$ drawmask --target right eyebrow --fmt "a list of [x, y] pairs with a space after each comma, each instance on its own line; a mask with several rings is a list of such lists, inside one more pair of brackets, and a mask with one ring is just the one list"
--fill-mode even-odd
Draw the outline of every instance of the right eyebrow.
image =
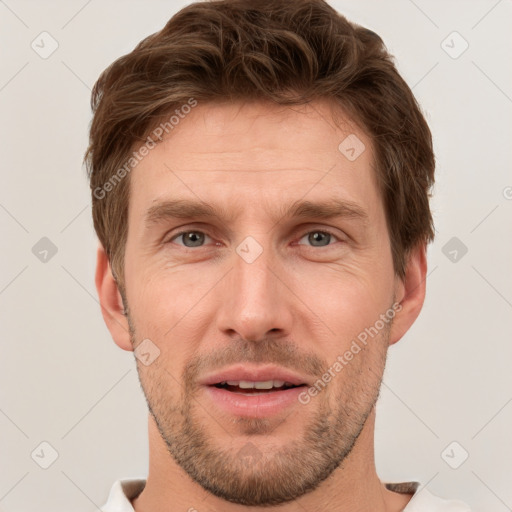
[[181, 199], [176, 200], [167, 200], [156, 204], [150, 207], [146, 212], [144, 219], [145, 226], [149, 229], [153, 225], [169, 219], [213, 218], [225, 220], [226, 218], [231, 217], [223, 208], [219, 213], [210, 205], [204, 202]]

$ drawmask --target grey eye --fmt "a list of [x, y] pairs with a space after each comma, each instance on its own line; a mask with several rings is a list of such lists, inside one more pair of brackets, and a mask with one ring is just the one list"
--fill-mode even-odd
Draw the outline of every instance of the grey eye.
[[324, 231], [313, 231], [306, 234], [301, 239], [307, 238], [308, 242], [314, 247], [323, 247], [329, 245], [333, 236], [329, 233]]
[[187, 247], [198, 247], [204, 244], [206, 234], [199, 231], [188, 231], [186, 232], [182, 232], [175, 236], [173, 240], [182, 240], [183, 244], [178, 244]]

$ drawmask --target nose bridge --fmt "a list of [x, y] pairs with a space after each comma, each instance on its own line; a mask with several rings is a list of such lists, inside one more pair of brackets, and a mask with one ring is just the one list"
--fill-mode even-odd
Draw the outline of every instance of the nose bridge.
[[234, 286], [239, 289], [240, 296], [239, 299], [255, 300], [264, 299], [268, 302], [270, 292], [269, 288], [275, 286], [275, 276], [272, 270], [272, 265], [274, 261], [269, 242], [264, 247], [252, 237], [249, 237], [236, 248], [236, 255], [233, 262], [234, 267], [233, 277], [235, 281]]
[[277, 272], [277, 260], [273, 252], [270, 236], [262, 235], [257, 241], [255, 237], [248, 236], [235, 248], [232, 258], [232, 270], [229, 274], [229, 278], [223, 290], [223, 296], [221, 300], [221, 312], [219, 316], [219, 327], [225, 331], [234, 331], [245, 339], [256, 341], [265, 337], [271, 332], [289, 335], [291, 328], [291, 315], [290, 304], [286, 297], [284, 284], [276, 277]]

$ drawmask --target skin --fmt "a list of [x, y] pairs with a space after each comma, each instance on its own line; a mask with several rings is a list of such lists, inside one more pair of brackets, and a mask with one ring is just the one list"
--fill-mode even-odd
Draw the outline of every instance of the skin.
[[[403, 280], [394, 271], [384, 207], [377, 187], [371, 139], [345, 115], [333, 122], [331, 105], [321, 100], [306, 106], [289, 108], [261, 103], [200, 104], [132, 170], [128, 233], [125, 256], [125, 286], [122, 298], [102, 246], [98, 251], [96, 283], [105, 321], [117, 346], [130, 352], [148, 337], [161, 353], [149, 367], [137, 360], [138, 373], [149, 407], [150, 467], [146, 487], [133, 504], [136, 512], [192, 510], [218, 512], [271, 510], [288, 511], [400, 511], [412, 496], [388, 491], [376, 473], [374, 458], [375, 409], [388, 347], [399, 340], [416, 319], [424, 302], [426, 269], [425, 248], [422, 244], [410, 252]], [[375, 323], [394, 304], [400, 305], [393, 319], [307, 404], [296, 403], [281, 413], [261, 419], [235, 417], [218, 409], [197, 381], [207, 374], [237, 362], [256, 363], [275, 362], [315, 381], [350, 347], [357, 335]], [[222, 209], [230, 218], [165, 219], [148, 227], [144, 223], [145, 212], [159, 201], [172, 198], [199, 199]], [[366, 218], [343, 217], [330, 219], [282, 217], [283, 208], [296, 200], [324, 201], [334, 197], [358, 206]], [[349, 161], [337, 148], [350, 133], [364, 142], [366, 149], [355, 161]], [[235, 250], [248, 235], [256, 239], [263, 250], [256, 260], [248, 264]], [[178, 231], [195, 231], [198, 245], [188, 248]], [[332, 232], [315, 243], [312, 232]], [[252, 450], [253, 459], [242, 458], [246, 449]], [[128, 314], [123, 315], [123, 298]]]

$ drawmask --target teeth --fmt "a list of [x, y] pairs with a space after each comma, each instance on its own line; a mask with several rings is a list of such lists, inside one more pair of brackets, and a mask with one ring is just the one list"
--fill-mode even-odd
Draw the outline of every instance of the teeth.
[[225, 381], [224, 383], [230, 386], [236, 386], [242, 389], [265, 389], [280, 388], [284, 385], [292, 386], [292, 384], [284, 381], [274, 380], [267, 381], [261, 381], [257, 382], [251, 381]]
[[255, 382], [255, 388], [258, 389], [271, 389], [273, 386], [273, 382], [271, 379], [270, 381], [260, 382]]
[[251, 389], [255, 387], [255, 382], [245, 381], [239, 381], [238, 386], [242, 389]]

